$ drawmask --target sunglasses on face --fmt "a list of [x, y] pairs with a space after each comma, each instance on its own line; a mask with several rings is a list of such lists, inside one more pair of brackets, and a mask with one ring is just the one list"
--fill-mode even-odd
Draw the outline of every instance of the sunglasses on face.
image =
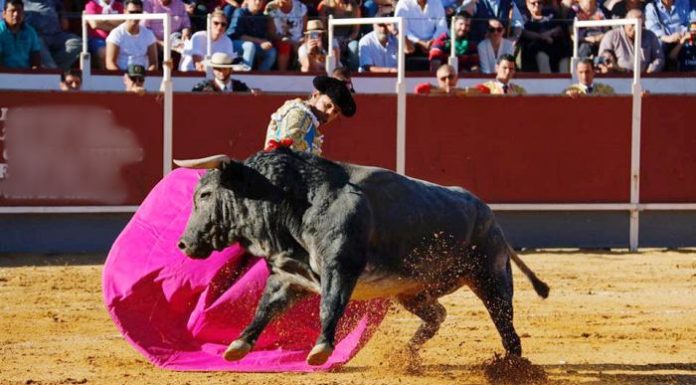
[[504, 28], [502, 27], [489, 27], [488, 30], [490, 32], [503, 32]]
[[140, 85], [142, 85], [143, 84], [145, 79], [142, 77], [133, 77], [129, 76], [130, 80], [134, 83]]
[[212, 22], [214, 26], [221, 26], [225, 27], [229, 24], [225, 22], [214, 21]]

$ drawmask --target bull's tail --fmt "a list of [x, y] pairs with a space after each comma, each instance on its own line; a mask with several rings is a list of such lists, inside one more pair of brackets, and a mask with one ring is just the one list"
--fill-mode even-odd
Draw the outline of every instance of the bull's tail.
[[550, 289], [548, 285], [537, 277], [533, 271], [527, 266], [512, 248], [508, 246], [510, 258], [513, 260], [518, 267], [525, 275], [531, 282], [535, 291], [539, 296], [543, 298], [547, 298], [549, 294]]

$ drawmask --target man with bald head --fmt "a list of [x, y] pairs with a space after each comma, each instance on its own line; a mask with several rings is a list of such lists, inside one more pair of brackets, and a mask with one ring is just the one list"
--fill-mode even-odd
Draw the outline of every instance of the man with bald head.
[[458, 79], [458, 75], [455, 69], [451, 65], [443, 64], [438, 68], [436, 72], [437, 86], [427, 83], [418, 84], [415, 89], [415, 93], [420, 94], [463, 94], [468, 92], [466, 88], [457, 88]]
[[[617, 58], [618, 66], [628, 71], [633, 71], [633, 58], [635, 31], [634, 25], [627, 25], [622, 28], [613, 29], [605, 34], [602, 40], [599, 48], [599, 52], [609, 49], [614, 51]], [[642, 37], [640, 44], [642, 53], [640, 63], [640, 71], [649, 73], [658, 72], [662, 70], [665, 61], [659, 40], [653, 32], [642, 27], [643, 23], [643, 12], [638, 9], [634, 9], [627, 12], [626, 19], [641, 19]]]

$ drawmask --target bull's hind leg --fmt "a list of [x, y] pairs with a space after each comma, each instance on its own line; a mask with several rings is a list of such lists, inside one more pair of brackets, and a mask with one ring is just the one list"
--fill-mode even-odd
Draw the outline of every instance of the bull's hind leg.
[[415, 334], [413, 335], [408, 344], [409, 348], [414, 351], [418, 351], [424, 344], [436, 334], [446, 317], [446, 308], [438, 302], [437, 298], [430, 298], [426, 293], [414, 296], [404, 297], [398, 297], [399, 302], [410, 312], [421, 318], [422, 322]]
[[427, 294], [424, 293], [413, 296], [401, 296], [397, 299], [402, 305], [406, 309], [420, 318], [422, 322], [418, 329], [409, 341], [407, 346], [409, 355], [408, 369], [417, 371], [420, 366], [419, 350], [424, 344], [436, 334], [446, 317], [446, 310], [444, 306], [438, 302], [437, 298], [432, 297]]
[[238, 339], [232, 342], [224, 353], [224, 358], [229, 361], [235, 361], [243, 358], [251, 349], [257, 340], [263, 330], [271, 320], [290, 306], [294, 302], [306, 295], [305, 291], [284, 281], [278, 274], [271, 274], [268, 279], [261, 299], [260, 300], [254, 317], [251, 323], [247, 326]]
[[501, 337], [504, 348], [508, 354], [512, 354], [521, 357], [522, 351], [520, 339], [514, 328], [513, 321], [513, 299], [512, 276], [509, 261], [503, 264], [499, 271], [494, 270], [486, 274], [479, 280], [470, 285], [475, 294], [482, 300], [488, 311]]

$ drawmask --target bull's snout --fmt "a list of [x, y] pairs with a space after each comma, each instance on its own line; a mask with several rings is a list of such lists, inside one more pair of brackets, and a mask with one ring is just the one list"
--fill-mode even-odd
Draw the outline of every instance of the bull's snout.
[[193, 242], [188, 242], [182, 237], [179, 241], [177, 245], [180, 251], [189, 257], [199, 259], [208, 257], [212, 251], [212, 249], [207, 249], [200, 247], [195, 247]]

